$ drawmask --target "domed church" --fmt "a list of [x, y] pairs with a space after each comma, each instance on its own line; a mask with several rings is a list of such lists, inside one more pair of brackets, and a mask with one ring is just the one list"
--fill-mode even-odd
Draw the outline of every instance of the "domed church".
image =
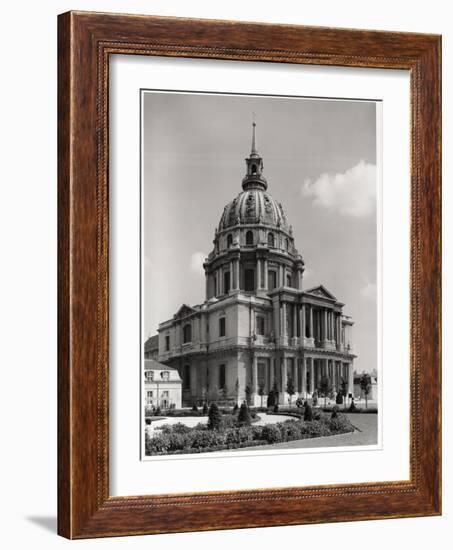
[[251, 154], [246, 158], [246, 174], [242, 181], [242, 190], [224, 209], [214, 237], [214, 248], [204, 262], [206, 285], [204, 303], [193, 306], [183, 304], [172, 318], [158, 325], [158, 361], [177, 369], [182, 380], [182, 406], [200, 405], [207, 401], [215, 401], [222, 405], [240, 404], [245, 400], [254, 407], [264, 404], [270, 391], [277, 395], [280, 405], [311, 395], [328, 381], [333, 391], [338, 391], [346, 382], [348, 394], [353, 394], [353, 381], [352, 320], [343, 314], [344, 305], [322, 285], [307, 289], [303, 288], [304, 260], [295, 245], [292, 227], [288, 222], [283, 206], [270, 195], [267, 182], [263, 174], [263, 159], [256, 149], [256, 123], [253, 122]]

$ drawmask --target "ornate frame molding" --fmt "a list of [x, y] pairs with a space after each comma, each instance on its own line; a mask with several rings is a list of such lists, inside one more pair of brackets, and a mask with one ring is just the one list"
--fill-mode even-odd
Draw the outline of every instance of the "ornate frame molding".
[[[58, 532], [67, 538], [78, 538], [186, 531], [434, 515], [441, 514], [441, 307], [441, 134], [440, 125], [441, 91], [440, 73], [441, 37], [432, 35], [278, 25], [80, 12], [70, 12], [59, 16], [59, 103], [58, 107], [59, 265], [59, 351], [58, 391], [59, 401]], [[108, 400], [108, 107], [109, 55], [168, 56], [400, 69], [411, 71], [411, 325], [411, 422], [410, 481], [328, 486], [128, 497], [109, 497]], [[346, 510], [341, 503], [344, 496], [352, 497]], [[250, 513], [241, 513], [246, 501]]]

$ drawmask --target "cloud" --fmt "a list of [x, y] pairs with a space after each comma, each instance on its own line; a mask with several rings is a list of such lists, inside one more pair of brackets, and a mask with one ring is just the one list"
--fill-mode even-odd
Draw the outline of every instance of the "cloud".
[[372, 300], [375, 300], [377, 295], [377, 287], [376, 283], [367, 283], [360, 291], [360, 293], [364, 298]]
[[337, 211], [343, 215], [352, 216], [358, 218], [366, 217], [374, 212], [376, 200], [376, 165], [365, 163], [362, 159], [358, 164], [342, 173], [333, 174], [325, 173], [314, 181], [310, 179], [305, 180], [302, 186], [302, 193], [304, 197], [313, 197], [313, 203], [317, 206], [326, 208], [332, 211]]
[[203, 252], [198, 251], [193, 253], [190, 258], [190, 269], [194, 272], [201, 275], [204, 275], [203, 263], [204, 263], [206, 256]]

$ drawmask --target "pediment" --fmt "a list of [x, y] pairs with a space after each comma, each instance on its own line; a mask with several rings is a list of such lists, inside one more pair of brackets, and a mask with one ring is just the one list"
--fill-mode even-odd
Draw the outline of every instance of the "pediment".
[[307, 290], [304, 293], [323, 298], [330, 300], [337, 301], [337, 298], [322, 285], [320, 285]]
[[177, 319], [185, 317], [195, 312], [196, 310], [186, 304], [183, 304], [179, 309], [174, 316], [175, 319]]

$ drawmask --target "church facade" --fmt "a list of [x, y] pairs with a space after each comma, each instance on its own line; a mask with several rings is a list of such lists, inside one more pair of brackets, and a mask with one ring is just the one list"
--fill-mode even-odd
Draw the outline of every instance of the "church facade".
[[305, 263], [295, 246], [292, 227], [288, 222], [284, 209], [268, 192], [268, 184], [263, 174], [263, 160], [256, 147], [256, 126], [253, 122], [251, 154], [246, 158], [246, 173], [242, 183], [242, 190], [224, 209], [214, 237], [214, 248], [204, 262], [206, 285], [204, 302], [194, 306], [183, 304], [172, 318], [158, 325], [158, 361], [177, 370], [182, 380], [182, 406], [189, 406], [215, 400], [222, 404], [240, 404], [245, 400], [255, 407], [265, 403], [270, 390], [277, 391], [280, 404], [309, 396], [326, 384], [335, 391], [346, 385], [348, 394], [352, 394], [354, 385], [352, 335], [353, 321], [343, 313], [344, 304], [322, 285], [304, 290], [303, 281]]

